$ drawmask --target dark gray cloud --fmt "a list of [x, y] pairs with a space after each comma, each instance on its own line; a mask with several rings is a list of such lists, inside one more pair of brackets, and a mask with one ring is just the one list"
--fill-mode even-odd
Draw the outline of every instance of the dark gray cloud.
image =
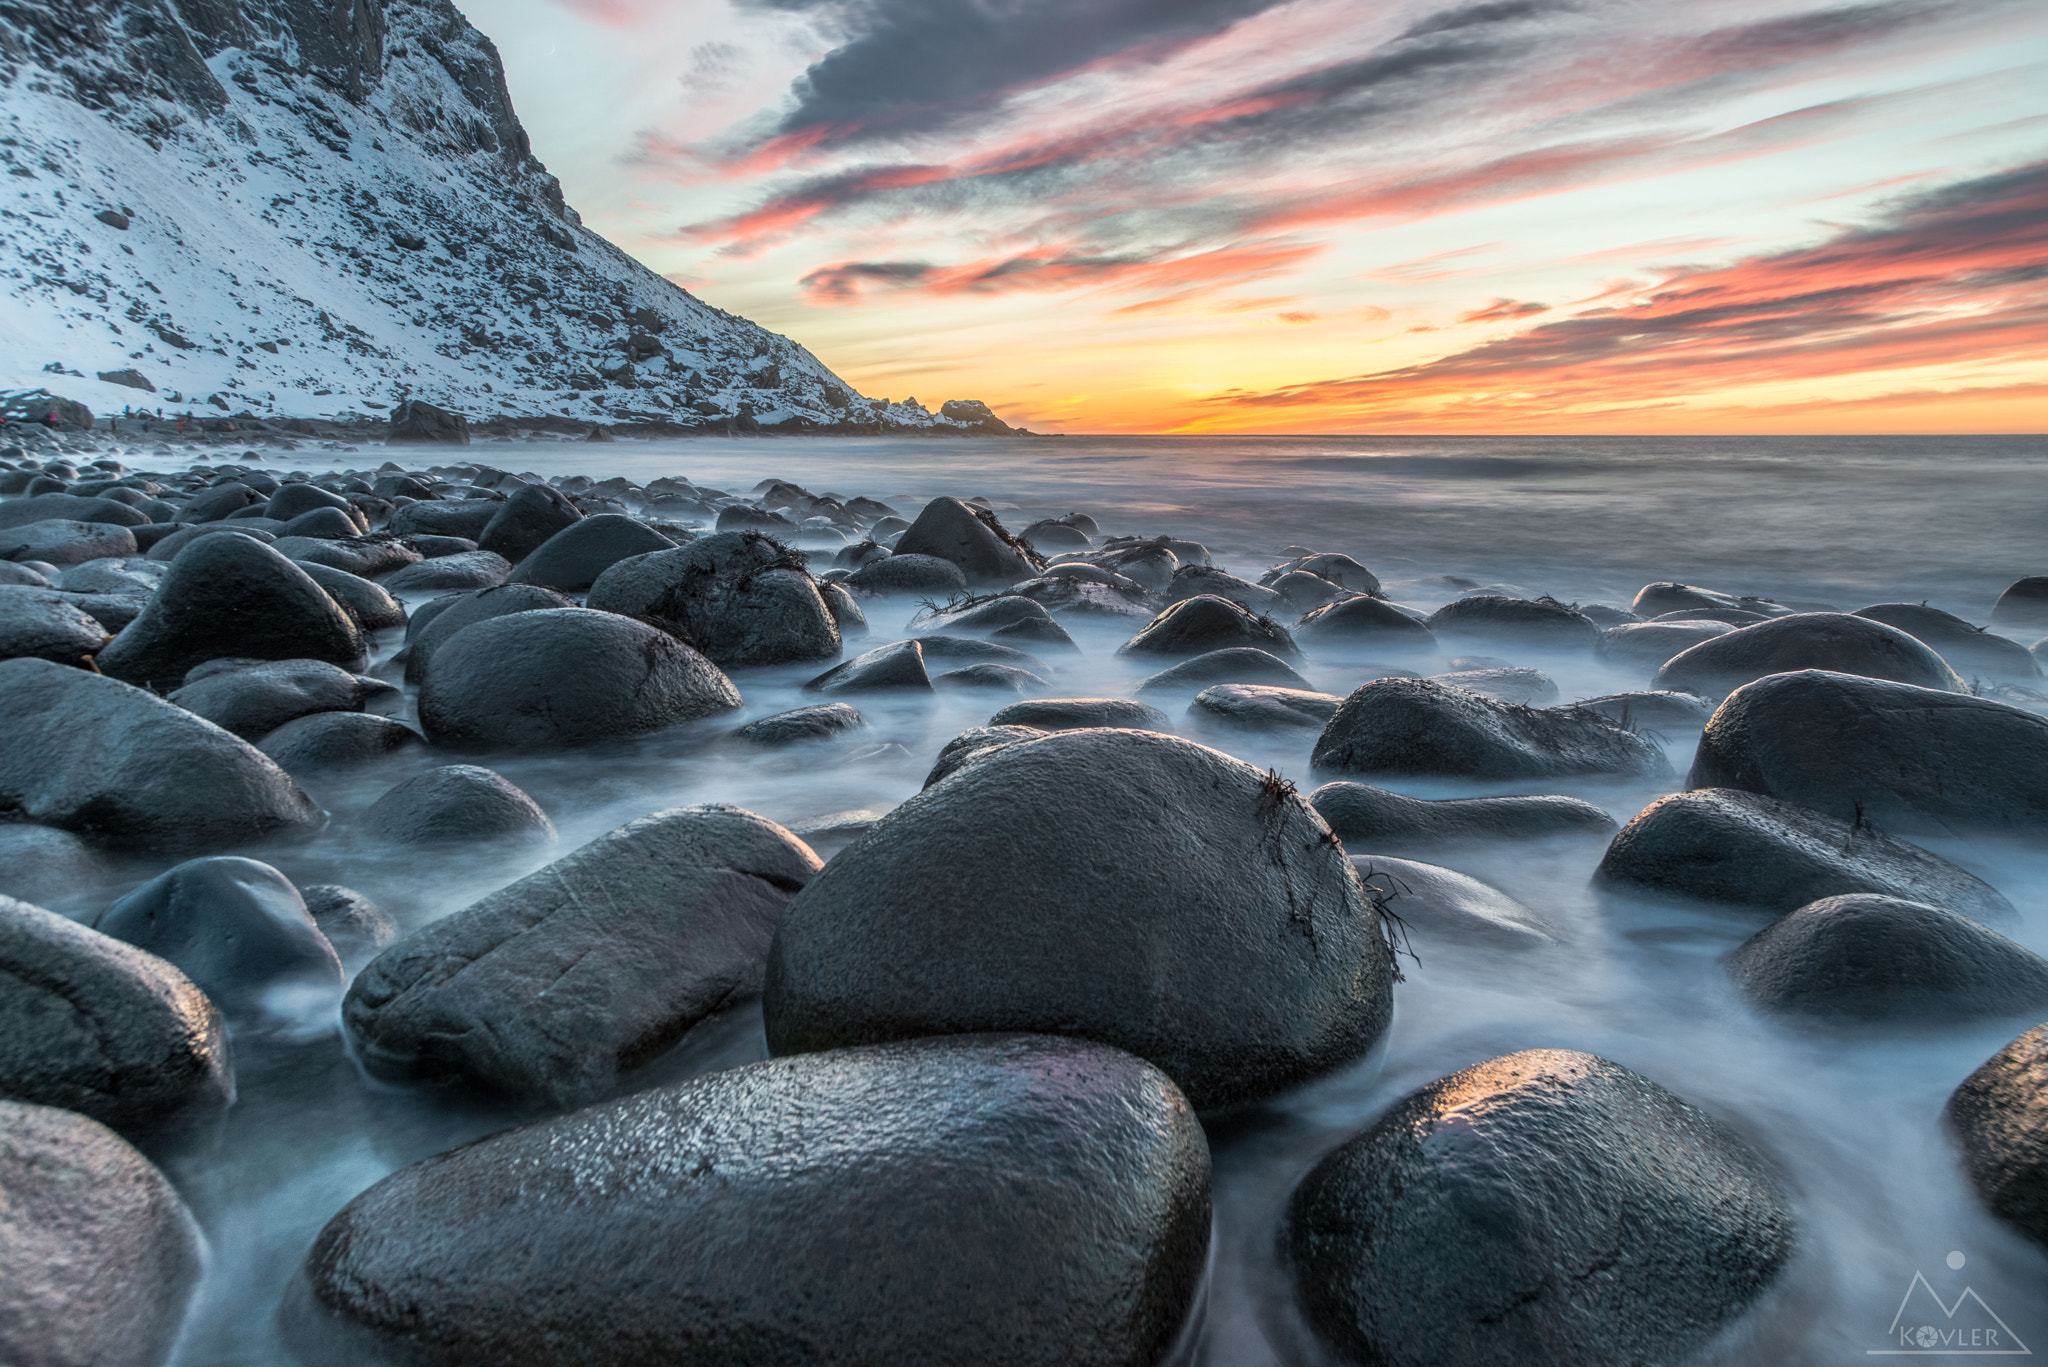
[[1100, 61], [1121, 58], [1140, 62], [1276, 6], [1283, 0], [1037, 0], [996, 4], [985, 0], [746, 0], [755, 8], [816, 14], [846, 33], [846, 41], [812, 66], [796, 84], [797, 106], [781, 123], [781, 134], [828, 128], [840, 143], [934, 129], [997, 107], [1009, 91]]

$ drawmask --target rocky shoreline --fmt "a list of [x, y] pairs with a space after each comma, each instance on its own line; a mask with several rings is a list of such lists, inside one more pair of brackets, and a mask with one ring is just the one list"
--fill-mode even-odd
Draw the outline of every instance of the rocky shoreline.
[[[1171, 531], [1117, 536], [1080, 511], [1007, 527], [986, 499], [933, 498], [918, 509], [769, 478], [738, 492], [684, 480], [524, 476], [445, 453], [324, 474], [266, 469], [259, 458], [138, 471], [61, 429], [0, 464], [0, 1242], [31, 1251], [0, 1286], [0, 1357], [27, 1362], [198, 1362], [227, 1336], [314, 1363], [767, 1362], [1145, 1364], [1202, 1357], [1216, 1264], [1247, 1237], [1219, 1184], [1245, 1142], [1301, 1097], [1383, 1067], [1413, 1077], [1394, 1018], [1407, 992], [1559, 974], [1588, 934], [1543, 909], [1538, 889], [1465, 872], [1570, 857], [1617, 920], [1655, 906], [1745, 930], [1731, 953], [1688, 961], [1746, 1015], [1798, 1034], [1984, 1029], [2011, 1043], [1949, 1090], [1950, 1165], [2015, 1240], [2048, 1248], [2048, 1042], [2048, 962], [2014, 938], [2036, 913], [1985, 875], [1973, 852], [2048, 830], [2048, 638], [2048, 578], [2018, 579], [1978, 626], [1921, 604], [1793, 604], [1657, 579], [1622, 606], [1439, 585], [1432, 609], [1348, 554], [1299, 545], [1240, 575]], [[1673, 1075], [1538, 1042], [1418, 1079], [1299, 1156], [1263, 1235], [1306, 1361], [1683, 1360], [1779, 1333], [1813, 1215], [1780, 1147]], [[280, 1185], [317, 1209], [311, 1226], [266, 1230], [229, 1220], [254, 1149], [354, 1143], [317, 1130], [338, 1103], [377, 1161]], [[900, 801], [782, 823], [732, 799], [765, 766], [796, 784], [914, 774]], [[1304, 794], [1263, 759], [1290, 754], [1322, 785]], [[709, 801], [662, 801], [691, 772]]]

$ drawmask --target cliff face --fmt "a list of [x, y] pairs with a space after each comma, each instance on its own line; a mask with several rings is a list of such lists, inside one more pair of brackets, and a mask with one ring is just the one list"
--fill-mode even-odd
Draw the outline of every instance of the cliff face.
[[383, 413], [407, 396], [466, 412], [716, 425], [750, 416], [765, 427], [866, 426], [993, 430], [980, 421], [863, 399], [800, 345], [695, 299], [585, 228], [531, 148], [513, 109], [495, 48], [446, 0], [0, 0], [0, 385], [44, 385], [105, 412], [127, 404], [309, 416]]

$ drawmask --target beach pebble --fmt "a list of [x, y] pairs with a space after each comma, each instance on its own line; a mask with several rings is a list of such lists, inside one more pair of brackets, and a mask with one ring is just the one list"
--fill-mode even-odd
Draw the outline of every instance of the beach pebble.
[[139, 553], [136, 537], [127, 527], [62, 519], [48, 519], [0, 530], [0, 560], [43, 563], [60, 567], [74, 565], [105, 557], [128, 557]]
[[1534, 707], [1546, 707], [1558, 701], [1560, 692], [1554, 680], [1540, 669], [1513, 666], [1496, 666], [1462, 670], [1430, 676], [1433, 682], [1474, 692], [1506, 703]]
[[619, 828], [465, 909], [402, 939], [363, 969], [345, 1001], [343, 1017], [358, 1057], [373, 1074], [395, 1080], [456, 1081], [536, 1106], [584, 1104], [611, 1091], [620, 1073], [661, 1053], [706, 1015], [757, 996], [770, 940], [786, 904], [822, 867], [812, 851], [784, 828], [737, 807], [717, 804], [668, 810]]
[[0, 661], [0, 732], [16, 740], [0, 747], [0, 803], [23, 819], [70, 830], [108, 847], [181, 854], [221, 848], [285, 831], [317, 829], [323, 815], [286, 774], [245, 742], [153, 694], [109, 678], [43, 660]]
[[657, 629], [614, 613], [568, 608], [520, 612], [475, 623], [449, 636], [436, 650], [419, 695], [419, 715], [424, 733], [433, 745], [461, 751], [576, 747], [641, 735], [738, 707], [742, 697], [725, 674], [699, 653]]
[[930, 692], [932, 685], [920, 643], [913, 640], [892, 643], [863, 653], [806, 682], [803, 686], [805, 691], [833, 694], [897, 691]]
[[1122, 728], [1158, 731], [1169, 731], [1172, 725], [1166, 713], [1147, 703], [1122, 698], [1042, 698], [1008, 705], [990, 717], [989, 726], [1027, 726], [1048, 731], [1061, 731], [1094, 728]]
[[[1178, 738], [1131, 730], [1084, 730], [999, 746], [911, 798], [835, 859], [786, 911], [770, 961], [763, 1007], [770, 1045], [778, 1053], [814, 1051], [923, 1034], [1050, 1029], [1120, 1046], [1157, 1064], [1203, 1109], [1261, 1100], [1327, 1071], [1371, 1047], [1390, 1017], [1392, 964], [1380, 924], [1329, 829], [1291, 788], [1236, 760]], [[1085, 800], [1047, 801], [1047, 793], [1085, 796]]]
[[1878, 831], [1767, 796], [1725, 788], [1707, 788], [1665, 796], [1643, 809], [1615, 836], [1595, 876], [1608, 885], [1709, 902], [1732, 903], [1786, 913], [1824, 898], [1856, 893], [1871, 893], [1948, 907], [1973, 919], [2011, 921], [2014, 908], [1993, 887], [1941, 857]]
[[1795, 1227], [1785, 1194], [1765, 1162], [1729, 1127], [1644, 1077], [1596, 1056], [1571, 1051], [1535, 1050], [1499, 1057], [1444, 1077], [1406, 1098], [1370, 1129], [1332, 1152], [1304, 1180], [1290, 1203], [1285, 1241], [1308, 1318], [1321, 1337], [1347, 1361], [1378, 1364], [1523, 1364], [1538, 1360], [1598, 1367], [1686, 1360], [1774, 1282], [1793, 1252]]
[[1989, 1210], [2041, 1245], [2048, 1246], [2048, 1025], [2040, 1025], [2018, 1037], [1969, 1076], [1950, 1097], [1943, 1114], [1962, 1151], [1966, 1174]]
[[561, 529], [527, 556], [510, 575], [508, 582], [538, 584], [571, 594], [588, 590], [602, 573], [620, 560], [674, 548], [674, 541], [633, 518], [613, 513], [592, 515]]
[[102, 911], [93, 923], [96, 930], [168, 960], [194, 982], [236, 1026], [288, 1023], [331, 1007], [344, 978], [338, 957], [314, 923], [294, 885], [273, 866], [242, 857], [218, 856], [188, 861], [141, 885]]
[[841, 653], [841, 638], [834, 616], [802, 562], [787, 547], [757, 532], [720, 532], [683, 546], [620, 560], [598, 577], [586, 600], [592, 608], [662, 623], [723, 669], [833, 659]]
[[1759, 1005], [1775, 1011], [1875, 1022], [1949, 1021], [2048, 1010], [2048, 960], [1968, 918], [1941, 907], [1872, 893], [1829, 897], [1804, 905], [1760, 931], [1732, 955], [1727, 966], [1741, 990]]
[[1590, 651], [1598, 645], [1602, 630], [1576, 609], [1549, 599], [1530, 599], [1480, 593], [1452, 601], [1430, 615], [1426, 623], [1440, 640], [1488, 642], [1554, 651]]
[[1572, 797], [1532, 795], [1445, 799], [1418, 799], [1366, 784], [1339, 781], [1322, 785], [1307, 798], [1347, 846], [1395, 851], [1459, 844], [1591, 835], [1607, 838], [1616, 831], [1616, 823], [1602, 808]]
[[394, 711], [404, 702], [396, 686], [315, 660], [283, 660], [209, 672], [171, 693], [168, 700], [248, 741], [257, 742], [289, 721], [320, 712]]
[[306, 909], [349, 973], [354, 972], [398, 939], [398, 927], [390, 915], [362, 894], [340, 885], [309, 885], [300, 890]]
[[468, 764], [437, 767], [407, 778], [381, 795], [358, 819], [357, 834], [381, 846], [430, 845], [463, 845], [555, 839], [556, 831], [548, 816], [530, 796], [492, 770]]
[[521, 487], [502, 504], [498, 504], [492, 517], [475, 537], [481, 550], [494, 553], [515, 564], [537, 549], [558, 532], [582, 519], [583, 515], [561, 492], [544, 484], [532, 484]]
[[854, 571], [843, 583], [854, 593], [872, 596], [884, 596], [916, 594], [936, 598], [964, 594], [968, 588], [968, 579], [960, 567], [949, 560], [925, 554], [902, 554], [867, 563]]
[[1431, 628], [1377, 597], [1357, 596], [1330, 603], [1307, 612], [1294, 629], [1299, 640], [1311, 650], [1353, 645], [1398, 652], [1436, 649], [1436, 638]]
[[1939, 654], [1904, 632], [1876, 621], [1841, 613], [1798, 613], [1739, 628], [1687, 648], [1666, 662], [1652, 680], [1653, 689], [1687, 691], [1710, 697], [1723, 697], [1741, 686], [1769, 675], [1805, 670], [1826, 670], [1962, 694], [1969, 690]]
[[33, 658], [89, 669], [91, 659], [106, 643], [110, 635], [101, 622], [53, 589], [0, 584], [0, 659]]
[[1311, 766], [1322, 772], [1500, 779], [1529, 779], [1581, 775], [1653, 777], [1670, 773], [1661, 748], [1596, 713], [1516, 707], [1476, 693], [1427, 680], [1382, 677], [1364, 684], [1347, 697], [1317, 739]]
[[1200, 691], [1194, 698], [1187, 715], [1201, 723], [1248, 731], [1281, 730], [1313, 730], [1319, 732], [1342, 701], [1340, 697], [1304, 689], [1257, 684], [1215, 684]]
[[1205, 595], [1169, 605], [1118, 650], [1123, 655], [1193, 656], [1234, 647], [1253, 647], [1290, 661], [1301, 657], [1287, 629], [1269, 619], [1256, 616], [1226, 599]]
[[1767, 677], [1736, 691], [1718, 708], [1701, 737], [1687, 786], [1746, 789], [1810, 807], [1849, 821], [1869, 821], [1884, 830], [1911, 833], [2001, 832], [2036, 835], [2048, 828], [2048, 717], [1989, 699], [1820, 670]]
[[195, 666], [223, 657], [270, 660], [311, 659], [354, 669], [365, 661], [364, 639], [355, 622], [302, 569], [270, 547], [243, 537], [222, 535], [196, 541], [174, 561], [149, 606], [96, 657], [101, 672], [122, 681], [165, 690], [178, 687]]
[[406, 626], [408, 620], [406, 611], [386, 588], [358, 575], [314, 562], [295, 562], [365, 633]]
[[916, 1041], [750, 1064], [509, 1131], [403, 1169], [352, 1201], [315, 1241], [286, 1321], [291, 1342], [311, 1363], [359, 1363], [374, 1357], [535, 1367], [637, 1362], [714, 1367], [740, 1362], [830, 1362], [847, 1367], [947, 1367], [998, 1360], [1013, 1367], [1135, 1367], [1164, 1360], [1197, 1300], [1210, 1241], [1209, 1156], [1201, 1128], [1170, 1081], [1135, 1058], [1080, 1040], [1017, 1036]]
[[735, 734], [741, 739], [760, 746], [782, 746], [801, 742], [836, 739], [851, 731], [867, 727], [866, 718], [853, 705], [840, 703], [808, 706], [761, 718], [742, 727]]
[[486, 589], [505, 583], [513, 568], [511, 561], [493, 551], [478, 549], [430, 559], [424, 559], [401, 568], [386, 578], [383, 586], [390, 593], [412, 593], [443, 592]]
[[1402, 932], [1441, 947], [1528, 949], [1555, 943], [1558, 938], [1533, 911], [1503, 891], [1480, 880], [1442, 866], [1375, 853], [1350, 855], [1368, 895], [1387, 913], [1400, 919]]
[[68, 1110], [0, 1100], [0, 1249], [7, 1250], [6, 1275], [0, 1278], [0, 1360], [17, 1367], [159, 1367], [169, 1356], [203, 1267], [203, 1246], [198, 1228], [174, 1188], [142, 1154], [97, 1121]]
[[1989, 632], [1943, 610], [1916, 603], [1880, 603], [1860, 609], [1853, 615], [1887, 624], [1910, 635], [1938, 653], [1960, 676], [2027, 681], [2040, 679], [2043, 670], [2030, 652], [2020, 643]]
[[1311, 685], [1286, 662], [1264, 650], [1247, 647], [1236, 647], [1210, 651], [1182, 661], [1141, 681], [1135, 691], [1141, 695], [1192, 695], [1212, 685], [1222, 683], [1260, 684], [1313, 693]]
[[991, 513], [978, 510], [956, 498], [942, 497], [930, 501], [893, 547], [895, 556], [923, 555], [938, 558], [956, 565], [970, 584], [1009, 584], [1032, 577], [1043, 563], [1037, 555], [1008, 535]]
[[234, 1075], [219, 1015], [213, 1003], [183, 972], [162, 958], [26, 902], [0, 895], [0, 1015], [9, 1025], [0, 1035], [0, 1097], [77, 1111], [141, 1141], [173, 1137], [225, 1110], [235, 1099]]

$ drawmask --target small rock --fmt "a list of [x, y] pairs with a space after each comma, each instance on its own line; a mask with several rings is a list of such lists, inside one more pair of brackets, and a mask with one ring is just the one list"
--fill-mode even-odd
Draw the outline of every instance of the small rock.
[[318, 712], [358, 712], [370, 707], [385, 713], [402, 705], [402, 693], [392, 685], [315, 660], [285, 660], [212, 673], [171, 693], [168, 700], [253, 744], [286, 723]]
[[925, 555], [956, 564], [970, 584], [1009, 584], [1032, 577], [1043, 565], [1042, 559], [1007, 533], [992, 513], [979, 510], [955, 498], [943, 497], [930, 501], [894, 546], [895, 556]]
[[34, 658], [81, 668], [92, 668], [91, 659], [111, 637], [99, 621], [52, 589], [10, 585], [0, 587], [0, 658]]
[[1968, 1178], [1991, 1211], [2042, 1246], [2048, 1246], [2048, 1024], [2025, 1032], [1969, 1076], [1951, 1095], [1943, 1114], [1960, 1145]]
[[360, 631], [366, 633], [406, 626], [408, 620], [406, 611], [391, 595], [386, 588], [356, 574], [313, 562], [294, 562], [353, 620]]
[[1560, 693], [1555, 681], [1541, 670], [1523, 667], [1507, 666], [1469, 669], [1430, 676], [1431, 681], [1483, 695], [1505, 703], [1535, 707], [1545, 707], [1557, 701]]
[[1554, 651], [1582, 652], [1597, 647], [1602, 630], [1576, 609], [1551, 599], [1523, 599], [1494, 594], [1478, 594], [1452, 601], [1430, 615], [1426, 623], [1439, 639], [1486, 641]]
[[899, 554], [863, 565], [843, 582], [849, 590], [863, 595], [883, 596], [917, 594], [934, 597], [950, 597], [967, 591], [969, 581], [959, 566], [948, 560], [936, 556], [917, 554]]
[[1270, 685], [1303, 693], [1313, 693], [1309, 682], [1278, 657], [1263, 650], [1246, 647], [1238, 647], [1211, 651], [1180, 662], [1141, 681], [1135, 690], [1140, 694], [1192, 694], [1218, 683]]
[[490, 588], [505, 582], [514, 570], [511, 562], [495, 552], [481, 549], [420, 561], [397, 570], [384, 581], [385, 590], [394, 593], [418, 593], [475, 590]]
[[1166, 713], [1147, 703], [1117, 698], [1043, 698], [1007, 705], [990, 718], [989, 726], [1027, 726], [1047, 731], [1063, 731], [1094, 728], [1119, 728], [1154, 731], [1169, 731], [1172, 725]]
[[457, 844], [466, 845], [555, 839], [557, 830], [540, 806], [526, 793], [490, 769], [455, 764], [431, 769], [406, 779], [383, 794], [361, 816], [358, 827], [360, 835], [379, 844], [400, 845]]
[[1964, 694], [1968, 688], [1940, 656], [1905, 632], [1868, 619], [1840, 613], [1798, 613], [1735, 629], [1689, 648], [1669, 660], [1657, 673], [1651, 686], [1722, 698], [1741, 686], [1767, 676], [1803, 670], [1825, 670]]
[[741, 728], [735, 734], [741, 739], [760, 746], [779, 746], [802, 742], [837, 739], [849, 732], [868, 726], [865, 717], [852, 705], [840, 703], [809, 706], [764, 717]]
[[1639, 591], [1631, 605], [1632, 611], [1645, 620], [1684, 610], [1724, 610], [1741, 611], [1768, 617], [1787, 615], [1790, 609], [1764, 599], [1732, 595], [1670, 581], [1648, 584]]
[[1303, 617], [1295, 630], [1298, 638], [1312, 649], [1354, 646], [1407, 652], [1435, 650], [1437, 638], [1429, 626], [1410, 617], [1383, 600], [1359, 595], [1316, 608]]
[[1703, 729], [1713, 710], [1712, 704], [1697, 695], [1673, 691], [1635, 691], [1601, 696], [1571, 704], [1573, 709], [1597, 712], [1632, 730], [1670, 729], [1676, 731]]
[[1354, 593], [1376, 596], [1381, 590], [1381, 582], [1374, 574], [1350, 556], [1336, 553], [1317, 553], [1299, 556], [1269, 570], [1260, 582], [1270, 588], [1291, 573], [1301, 573], [1311, 575]]
[[1252, 647], [1289, 661], [1300, 659], [1300, 653], [1286, 629], [1267, 618], [1258, 617], [1226, 599], [1203, 595], [1168, 606], [1117, 651], [1124, 655], [1192, 656], [1235, 647]]
[[590, 516], [559, 531], [525, 558], [510, 576], [510, 582], [538, 584], [569, 593], [588, 591], [601, 574], [623, 559], [671, 549], [676, 543], [642, 523], [624, 515], [607, 513]]
[[406, 725], [388, 717], [352, 712], [321, 712], [287, 722], [265, 736], [259, 749], [278, 766], [296, 778], [381, 758], [411, 746], [424, 744], [423, 737]]
[[920, 643], [914, 640], [894, 643], [868, 651], [827, 671], [804, 684], [804, 690], [809, 692], [846, 693], [892, 691], [930, 692], [932, 687]]
[[1254, 731], [1302, 729], [1320, 731], [1343, 700], [1338, 696], [1307, 690], [1258, 684], [1215, 684], [1196, 694], [1188, 714], [1192, 719], [1232, 729]]
[[0, 822], [0, 893], [39, 906], [51, 906], [90, 895], [117, 878], [117, 862], [67, 830], [22, 821]]
[[1588, 802], [1564, 796], [1518, 796], [1424, 800], [1361, 783], [1337, 782], [1323, 785], [1309, 795], [1309, 802], [1348, 846], [1395, 851], [1467, 843], [1594, 835], [1606, 838], [1616, 831], [1616, 823], [1604, 810]]
[[1557, 938], [1534, 912], [1501, 890], [1479, 880], [1441, 866], [1378, 854], [1357, 854], [1350, 857], [1369, 895], [1386, 915], [1399, 916], [1403, 932], [1443, 948], [1533, 949], [1556, 943]]
[[1609, 627], [1602, 632], [1597, 649], [1600, 658], [1614, 665], [1647, 674], [1655, 673], [1674, 657], [1693, 646], [1729, 633], [1736, 628], [1723, 622], [1694, 620], [1682, 622], [1655, 621]]
[[514, 563], [536, 550], [555, 534], [582, 519], [582, 513], [559, 491], [545, 485], [528, 485], [521, 488], [502, 504], [476, 539], [481, 550], [492, 552]]
[[1661, 748], [1594, 712], [1524, 708], [1428, 680], [1382, 678], [1364, 684], [1345, 699], [1317, 741], [1311, 762], [1316, 771], [1495, 779], [1529, 779], [1602, 774], [1647, 778], [1670, 773]]
[[311, 885], [300, 890], [307, 910], [348, 971], [353, 973], [397, 940], [399, 932], [394, 920], [372, 901], [351, 889], [335, 885]]

